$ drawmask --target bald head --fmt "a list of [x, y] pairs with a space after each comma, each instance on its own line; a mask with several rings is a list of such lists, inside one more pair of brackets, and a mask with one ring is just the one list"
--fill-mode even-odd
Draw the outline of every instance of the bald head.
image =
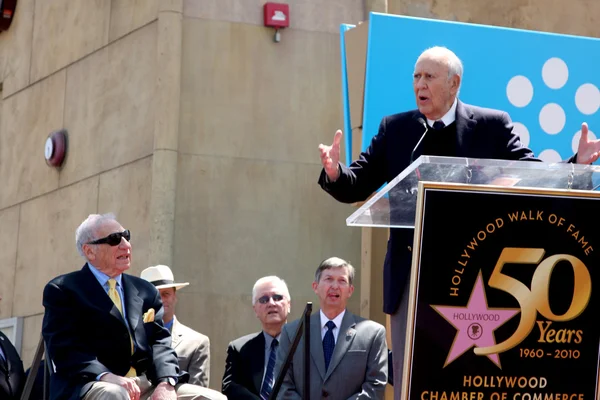
[[441, 64], [445, 65], [448, 70], [448, 79], [452, 78], [452, 76], [456, 75], [462, 78], [463, 72], [463, 66], [461, 60], [457, 57], [455, 53], [445, 47], [438, 46], [434, 46], [423, 51], [417, 60], [415, 65], [415, 69], [420, 60], [426, 59], [434, 61]]

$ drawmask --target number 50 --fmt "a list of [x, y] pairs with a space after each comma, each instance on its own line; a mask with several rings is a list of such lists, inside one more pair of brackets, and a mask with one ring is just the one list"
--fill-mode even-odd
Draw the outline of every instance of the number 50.
[[[519, 303], [521, 311], [520, 323], [512, 336], [500, 343], [486, 347], [475, 347], [474, 352], [479, 355], [486, 355], [504, 352], [513, 348], [521, 343], [532, 331], [538, 311], [547, 319], [556, 322], [572, 320], [581, 314], [587, 306], [591, 295], [591, 279], [589, 271], [583, 262], [576, 257], [564, 254], [553, 255], [540, 262], [545, 253], [545, 249], [531, 248], [504, 248], [488, 281], [489, 286], [506, 292], [513, 296]], [[573, 295], [569, 309], [562, 315], [555, 315], [551, 310], [548, 297], [549, 293], [550, 278], [555, 266], [561, 261], [568, 261], [573, 268], [574, 276], [574, 282]], [[502, 273], [502, 268], [506, 263], [527, 264], [538, 264], [532, 277], [531, 290], [524, 284], [516, 279]]]

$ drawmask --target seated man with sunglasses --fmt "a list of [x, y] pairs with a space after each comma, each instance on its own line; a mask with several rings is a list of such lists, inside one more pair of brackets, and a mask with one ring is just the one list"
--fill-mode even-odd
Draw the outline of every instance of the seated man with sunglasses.
[[55, 371], [50, 380], [50, 400], [91, 400], [108, 399], [127, 400], [152, 399], [202, 398], [200, 387], [186, 383], [189, 376], [179, 369], [176, 353], [171, 347], [171, 337], [162, 320], [164, 311], [158, 290], [150, 283], [140, 278], [123, 273], [130, 268], [132, 248], [130, 243], [131, 235], [116, 220], [113, 214], [91, 215], [76, 230], [76, 245], [78, 251], [87, 261], [81, 270], [56, 277], [46, 285], [43, 295], [44, 315], [42, 333], [48, 349], [48, 355], [55, 365]]
[[268, 399], [275, 380], [275, 365], [280, 334], [290, 311], [290, 296], [286, 283], [281, 279], [275, 276], [268, 276], [260, 279], [255, 283], [252, 292], [252, 302], [254, 311], [262, 326], [262, 331], [244, 336], [231, 342], [228, 347], [225, 371], [222, 383], [222, 392], [231, 400], [245, 399], [249, 400]]

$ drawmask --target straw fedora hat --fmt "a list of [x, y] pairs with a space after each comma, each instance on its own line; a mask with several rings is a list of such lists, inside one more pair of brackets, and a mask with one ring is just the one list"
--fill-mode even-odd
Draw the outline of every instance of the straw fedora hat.
[[141, 274], [141, 278], [148, 281], [154, 285], [157, 289], [174, 288], [178, 290], [190, 284], [188, 282], [182, 283], [175, 283], [173, 274], [171, 270], [168, 266], [164, 265], [155, 265], [147, 268], [143, 270]]

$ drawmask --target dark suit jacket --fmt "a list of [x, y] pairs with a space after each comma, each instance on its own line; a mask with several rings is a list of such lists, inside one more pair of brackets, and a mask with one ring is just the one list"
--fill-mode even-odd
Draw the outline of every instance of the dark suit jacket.
[[[86, 264], [82, 269], [53, 279], [44, 287], [43, 302], [45, 309], [42, 332], [51, 359], [57, 368], [50, 381], [50, 400], [79, 399], [87, 392], [99, 374], [106, 372], [124, 376], [132, 365], [140, 375], [144, 373], [155, 386], [163, 377], [178, 377], [182, 383], [188, 376], [180, 373], [176, 353], [171, 347], [170, 332], [162, 325], [163, 309], [158, 290], [151, 283], [134, 276], [123, 274], [122, 279], [126, 316], [135, 341], [136, 349], [132, 356], [130, 336], [122, 316]], [[155, 311], [155, 322], [143, 323], [143, 316], [152, 307]]]
[[228, 345], [225, 371], [222, 382], [222, 392], [230, 400], [237, 400], [241, 399], [252, 400], [257, 400], [259, 397], [264, 372], [265, 350], [265, 340], [263, 331], [247, 335], [233, 341]]
[[[394, 178], [410, 165], [412, 151], [424, 132], [424, 128], [417, 118], [426, 118], [417, 110], [386, 116], [381, 122], [378, 132], [367, 149], [348, 167], [340, 163], [341, 174], [334, 184], [328, 181], [323, 169], [318, 181], [323, 189], [339, 201], [346, 203], [352, 203], [366, 200], [373, 192]], [[530, 149], [522, 145], [518, 136], [513, 130], [513, 125], [509, 116], [505, 112], [468, 105], [458, 101], [456, 112], [456, 140], [454, 149], [449, 149], [449, 154], [458, 157], [513, 160], [539, 161]], [[394, 314], [398, 307], [409, 276], [412, 256], [411, 252], [414, 230], [393, 228], [390, 233], [384, 267], [384, 311], [389, 314]], [[416, 160], [422, 153], [422, 142], [412, 158]]]
[[17, 351], [8, 338], [0, 331], [0, 346], [6, 358], [6, 364], [0, 360], [0, 399], [5, 400], [16, 400], [20, 398], [26, 379], [22, 361]]
[[[382, 325], [355, 315], [346, 309], [329, 366], [326, 370], [322, 341], [320, 312], [313, 313], [310, 318], [310, 399], [329, 398], [333, 400], [383, 399], [387, 380], [388, 358], [385, 329]], [[286, 373], [277, 399], [300, 400], [304, 397], [304, 338], [302, 338], [293, 356], [291, 365]], [[284, 360], [291, 347], [300, 319], [285, 325], [281, 334], [275, 371], [275, 377], [282, 372]]]

